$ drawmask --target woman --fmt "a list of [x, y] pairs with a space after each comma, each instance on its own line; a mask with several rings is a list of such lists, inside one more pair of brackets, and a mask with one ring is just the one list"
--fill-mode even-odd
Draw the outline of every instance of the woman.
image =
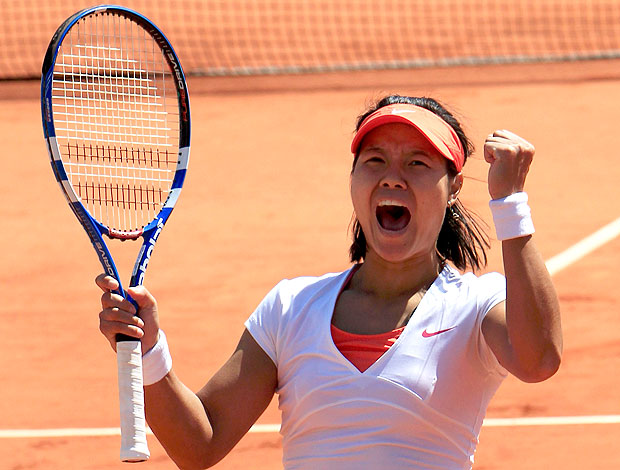
[[345, 272], [282, 281], [269, 293], [249, 319], [233, 356], [196, 395], [185, 387], [174, 374], [164, 335], [159, 329], [156, 301], [143, 286], [129, 290], [140, 307], [139, 318], [131, 304], [111, 293], [116, 281], [101, 274], [96, 281], [104, 291], [99, 326], [114, 348], [114, 335], [121, 333], [141, 338], [144, 352], [146, 413], [152, 430], [180, 469], [205, 468], [221, 460], [250, 428], [278, 392], [281, 412], [285, 469], [372, 469], [384, 466], [413, 469], [469, 469], [488, 402], [508, 372], [529, 383], [552, 377], [560, 365], [562, 343], [558, 302], [551, 280], [532, 238], [533, 229], [523, 185], [535, 150], [530, 143], [507, 131], [496, 131], [485, 141], [484, 158], [490, 165], [488, 183], [496, 231], [502, 242], [505, 277], [495, 273], [483, 275], [462, 274], [456, 269], [479, 268], [485, 263], [485, 237], [457, 199], [463, 182], [462, 167], [473, 149], [455, 118], [433, 99], [390, 96], [383, 99], [359, 119], [352, 145], [351, 195], [356, 217], [351, 255], [354, 266]]

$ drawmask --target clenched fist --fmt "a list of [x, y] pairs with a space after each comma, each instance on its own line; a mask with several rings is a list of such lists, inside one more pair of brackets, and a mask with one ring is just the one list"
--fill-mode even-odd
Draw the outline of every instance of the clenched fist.
[[488, 136], [484, 145], [484, 158], [490, 165], [488, 177], [488, 187], [491, 198], [496, 199], [502, 198], [514, 193], [523, 191], [526, 179], [535, 151], [534, 146], [523, 138], [507, 130], [498, 130]]

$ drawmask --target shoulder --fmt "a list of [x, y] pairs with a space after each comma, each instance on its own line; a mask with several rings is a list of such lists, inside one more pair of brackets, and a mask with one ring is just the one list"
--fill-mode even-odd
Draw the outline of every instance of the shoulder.
[[329, 273], [319, 276], [304, 276], [288, 279], [283, 279], [274, 287], [270, 293], [274, 297], [278, 298], [281, 303], [286, 304], [296, 301], [301, 301], [308, 300], [318, 295], [323, 295], [334, 290], [339, 290], [342, 284], [352, 268], [345, 271]]
[[472, 272], [466, 272], [462, 273], [452, 266], [447, 266], [442, 273], [443, 286], [445, 290], [485, 290], [490, 289], [505, 288], [506, 284], [505, 276], [497, 272], [491, 272], [480, 274], [476, 274]]
[[352, 268], [342, 272], [329, 273], [319, 276], [305, 276], [281, 280], [278, 284], [273, 287], [260, 303], [252, 316], [270, 317], [273, 321], [280, 322], [283, 317], [287, 317], [305, 309], [304, 307], [314, 303], [318, 300], [322, 300], [337, 296], [340, 289]]
[[338, 273], [330, 273], [319, 276], [306, 276], [282, 280], [268, 293], [245, 323], [246, 327], [257, 342], [266, 352], [276, 365], [282, 349], [290, 334], [301, 333], [314, 330], [304, 323], [309, 319], [313, 321], [320, 321], [321, 315], [313, 315], [313, 313], [329, 312], [329, 305], [337, 296], [340, 288], [351, 269]]
[[505, 276], [497, 272], [490, 272], [479, 275], [477, 275], [471, 272], [468, 272], [462, 275], [463, 282], [469, 287], [484, 291], [488, 290], [505, 289], [506, 283]]
[[505, 300], [506, 294], [506, 280], [503, 274], [495, 272], [490, 272], [479, 275], [471, 272], [461, 273], [453, 267], [449, 266], [443, 272], [442, 291], [450, 297], [453, 297], [461, 303], [468, 301], [475, 302], [480, 310], [486, 311], [499, 302]]

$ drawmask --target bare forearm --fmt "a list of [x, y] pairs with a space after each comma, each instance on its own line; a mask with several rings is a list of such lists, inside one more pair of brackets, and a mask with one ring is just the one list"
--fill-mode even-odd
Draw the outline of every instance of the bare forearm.
[[524, 378], [529, 381], [543, 380], [554, 374], [559, 365], [562, 348], [562, 338], [559, 302], [549, 274], [542, 258], [531, 236], [527, 236], [503, 241], [502, 246], [505, 274], [507, 280], [506, 323], [515, 366], [524, 372]]
[[207, 414], [199, 398], [194, 393], [178, 380], [172, 370], [164, 379], [152, 385], [145, 387], [145, 396], [146, 416], [149, 426], [168, 454], [180, 469], [190, 469], [205, 468], [210, 465], [208, 449], [213, 433]]

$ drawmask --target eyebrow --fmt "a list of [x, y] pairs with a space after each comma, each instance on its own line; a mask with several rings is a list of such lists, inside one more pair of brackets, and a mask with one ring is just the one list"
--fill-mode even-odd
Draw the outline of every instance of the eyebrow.
[[384, 153], [385, 151], [382, 147], [376, 146], [368, 146], [370, 147], [363, 148], [360, 153], [368, 151], [373, 151], [381, 153]]
[[[433, 158], [433, 154], [421, 149], [415, 149], [407, 153], [407, 155], [416, 156], [420, 155], [424, 156], [428, 158]], [[381, 154], [385, 154], [385, 150], [383, 147], [372, 145], [361, 150], [360, 154], [364, 152], [377, 152]]]

